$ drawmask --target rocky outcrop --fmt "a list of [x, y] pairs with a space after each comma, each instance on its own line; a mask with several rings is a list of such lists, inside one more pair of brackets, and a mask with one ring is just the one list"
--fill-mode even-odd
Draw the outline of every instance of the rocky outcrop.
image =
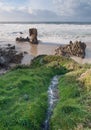
[[36, 28], [33, 28], [29, 29], [30, 42], [33, 44], [38, 44], [37, 35], [37, 29]]
[[78, 41], [74, 42], [74, 44], [71, 40], [70, 43], [68, 45], [62, 46], [61, 46], [55, 50], [57, 52], [54, 54], [58, 55], [69, 56], [75, 56], [83, 58], [85, 57], [85, 53], [86, 45], [84, 42]]
[[33, 44], [38, 44], [37, 33], [37, 29], [35, 28], [30, 28], [29, 31], [29, 37], [24, 38], [22, 37], [17, 37], [16, 40], [18, 42], [29, 42]]
[[27, 38], [18, 37], [17, 36], [16, 41], [21, 42], [30, 42], [30, 40], [27, 36]]
[[21, 63], [21, 59], [23, 58], [23, 53], [21, 52], [16, 51], [16, 49], [14, 45], [8, 44], [9, 45], [1, 46], [0, 47], [0, 68], [5, 68], [9, 67], [11, 63], [13, 63], [17, 64]]

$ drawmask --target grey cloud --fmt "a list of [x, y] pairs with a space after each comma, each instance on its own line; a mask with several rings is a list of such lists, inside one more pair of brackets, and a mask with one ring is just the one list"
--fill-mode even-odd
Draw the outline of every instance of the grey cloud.
[[81, 18], [85, 20], [91, 20], [91, 12], [90, 14], [91, 10], [91, 0], [53, 0], [53, 1], [55, 5], [56, 11], [58, 14], [59, 15], [65, 18], [72, 18], [77, 19], [77, 18], [81, 20]]
[[48, 21], [55, 20], [55, 19], [59, 17], [57, 16], [56, 13], [53, 12], [48, 10], [38, 10], [40, 9], [36, 10], [33, 10], [29, 11], [28, 9], [24, 11], [25, 10], [19, 9], [21, 10], [14, 10], [16, 9], [13, 10], [9, 12], [6, 11], [0, 12], [0, 20], [2, 21], [6, 19], [8, 21], [23, 21], [21, 20], [26, 21]]

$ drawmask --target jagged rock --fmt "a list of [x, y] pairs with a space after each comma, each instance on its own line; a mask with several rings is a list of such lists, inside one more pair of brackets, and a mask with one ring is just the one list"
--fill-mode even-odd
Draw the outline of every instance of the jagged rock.
[[28, 37], [26, 38], [19, 37], [19, 39], [17, 36], [16, 41], [21, 42], [30, 42], [30, 39]]
[[83, 58], [85, 57], [85, 53], [86, 45], [84, 42], [78, 41], [74, 42], [74, 44], [71, 40], [70, 43], [68, 45], [62, 46], [61, 46], [55, 50], [57, 52], [54, 54], [58, 55], [69, 56], [75, 56]]
[[36, 28], [33, 28], [29, 29], [30, 41], [32, 44], [38, 44], [37, 35], [37, 29]]
[[22, 58], [23, 58], [23, 53], [19, 52], [17, 52], [15, 46], [13, 45], [7, 44], [9, 45], [4, 46], [0, 46], [0, 67], [2, 68], [9, 67], [11, 63], [15, 63], [16, 64], [20, 63]]
[[6, 65], [7, 62], [3, 56], [1, 56], [0, 59], [0, 66]]

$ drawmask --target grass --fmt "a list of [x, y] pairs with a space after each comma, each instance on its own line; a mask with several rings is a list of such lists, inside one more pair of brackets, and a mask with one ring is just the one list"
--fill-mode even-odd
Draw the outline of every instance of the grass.
[[29, 65], [28, 67], [24, 66], [18, 66], [3, 76], [0, 77], [0, 130], [41, 130], [46, 116], [47, 106], [47, 91], [52, 77], [57, 74], [62, 74], [68, 71], [64, 68], [64, 67], [56, 68], [52, 66], [50, 67], [44, 64], [43, 66], [35, 65], [36, 64], [35, 61], [38, 63], [36, 59], [32, 64], [31, 67]]
[[[43, 124], [46, 117], [47, 105], [48, 105], [47, 92], [50, 82], [51, 78], [55, 75], [61, 75], [66, 74], [60, 78], [59, 83], [59, 101], [57, 105], [54, 110], [50, 123], [50, 130], [73, 130], [77, 128], [80, 124], [85, 128], [85, 130], [89, 129], [89, 124], [91, 117], [90, 118], [91, 110], [90, 106], [91, 102], [90, 100], [91, 98], [91, 88], [90, 75], [91, 73], [86, 72], [87, 69], [90, 69], [90, 65], [86, 65], [82, 66], [78, 64], [74, 61], [68, 58], [57, 56], [49, 56], [44, 55], [36, 57], [33, 61], [32, 60], [31, 66], [19, 66], [19, 65], [12, 69], [11, 71], [0, 77], [0, 130], [42, 130], [43, 128]], [[84, 76], [81, 75], [84, 73]]]
[[0, 78], [0, 130], [13, 130], [11, 129], [27, 130], [31, 129], [32, 130], [36, 129], [37, 130], [41, 129], [41, 126], [45, 117], [46, 110], [47, 106], [47, 91], [50, 81], [54, 74], [55, 76], [55, 72], [53, 72], [51, 68], [39, 68], [35, 69], [18, 69], [10, 72]]
[[[81, 69], [73, 72], [70, 72], [61, 77], [59, 83], [59, 101], [56, 107], [52, 116], [50, 126], [51, 124], [51, 130], [76, 130], [74, 129], [79, 130], [76, 128], [80, 126], [81, 123], [82, 128], [82, 130], [90, 129], [91, 128], [90, 124], [91, 120], [91, 90], [90, 88], [88, 92], [88, 89], [86, 89], [89, 83], [89, 87], [91, 88], [91, 76], [91, 72], [87, 72], [85, 69]], [[85, 75], [83, 79], [82, 78], [83, 73], [84, 75]], [[87, 75], [84, 74], [85, 72]], [[85, 82], [84, 84], [82, 83]], [[80, 130], [81, 130], [81, 128], [79, 129]], [[89, 78], [90, 80], [88, 80]]]

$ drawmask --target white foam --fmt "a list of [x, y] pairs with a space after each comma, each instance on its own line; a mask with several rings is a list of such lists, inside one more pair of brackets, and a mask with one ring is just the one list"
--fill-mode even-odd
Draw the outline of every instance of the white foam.
[[[71, 39], [72, 41], [79, 40], [87, 42], [91, 41], [91, 25], [87, 24], [89, 25], [83, 25], [67, 24], [0, 24], [0, 41], [15, 41], [16, 37], [17, 37], [21, 36], [26, 37], [28, 36], [28, 32], [29, 28], [32, 28], [33, 27], [38, 29], [38, 39], [42, 41], [43, 42], [48, 43], [48, 42], [52, 43], [67, 44]], [[23, 32], [23, 34], [20, 34], [20, 32]]]

